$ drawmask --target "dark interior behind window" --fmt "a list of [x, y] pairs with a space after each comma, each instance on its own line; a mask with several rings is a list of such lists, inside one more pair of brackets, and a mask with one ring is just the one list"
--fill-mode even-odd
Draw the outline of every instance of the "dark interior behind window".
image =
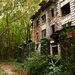
[[51, 11], [51, 16], [54, 17], [54, 7]]
[[58, 50], [57, 45], [56, 47], [52, 47], [53, 53], [53, 55], [58, 55]]
[[55, 25], [52, 25], [52, 33], [56, 32], [55, 31]]
[[68, 3], [61, 8], [62, 16], [65, 16], [69, 14], [70, 12], [70, 3]]
[[45, 14], [41, 17], [42, 19], [42, 23], [46, 23], [46, 14]]
[[43, 30], [42, 31], [42, 38], [46, 37], [46, 29], [45, 29]]

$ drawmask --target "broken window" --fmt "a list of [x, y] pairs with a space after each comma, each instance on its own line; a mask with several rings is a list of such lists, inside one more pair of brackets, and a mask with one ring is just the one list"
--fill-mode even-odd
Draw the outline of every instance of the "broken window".
[[69, 14], [70, 12], [70, 3], [68, 3], [61, 8], [62, 16], [65, 16]]
[[46, 29], [45, 29], [43, 30], [42, 31], [42, 38], [46, 37]]
[[52, 25], [52, 33], [56, 32], [55, 31], [55, 25]]
[[57, 46], [53, 47], [52, 48], [53, 55], [58, 55], [58, 50]]
[[40, 18], [42, 18], [42, 22], [43, 24], [46, 23], [46, 14], [45, 14]]
[[38, 27], [39, 22], [40, 21], [36, 20], [36, 27]]
[[54, 17], [54, 7], [51, 11], [51, 16]]

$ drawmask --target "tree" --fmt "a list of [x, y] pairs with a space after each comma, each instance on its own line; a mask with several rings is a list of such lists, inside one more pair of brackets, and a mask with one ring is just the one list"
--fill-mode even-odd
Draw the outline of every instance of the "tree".
[[31, 39], [31, 30], [32, 32], [31, 26], [32, 20], [31, 22], [30, 17], [39, 9], [39, 5], [38, 4], [42, 1], [40, 0], [6, 0], [8, 1], [0, 2], [0, 13], [1, 17], [0, 22], [0, 40], [2, 45], [3, 43], [3, 47], [1, 46], [4, 50], [5, 45], [6, 46], [9, 48], [7, 48], [8, 52], [9, 53], [11, 49], [12, 45], [12, 42], [17, 43], [18, 46], [19, 44], [25, 42], [25, 43], [29, 42], [27, 41]]

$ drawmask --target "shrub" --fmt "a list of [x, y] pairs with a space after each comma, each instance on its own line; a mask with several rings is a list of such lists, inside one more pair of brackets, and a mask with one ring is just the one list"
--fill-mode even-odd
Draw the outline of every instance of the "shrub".
[[[30, 75], [62, 75], [63, 71], [62, 73], [63, 70], [62, 71], [63, 65], [59, 65], [61, 64], [59, 62], [61, 58], [58, 56], [54, 56], [50, 55], [48, 56], [42, 55], [44, 56], [35, 56], [31, 58], [27, 58], [24, 64], [24, 68], [30, 73]], [[61, 73], [62, 74], [59, 74], [57, 73]], [[51, 73], [52, 73], [53, 74], [51, 74]]]
[[27, 58], [27, 61], [26, 59], [24, 67], [30, 74], [31, 75], [40, 75], [44, 74], [44, 72], [48, 71], [46, 70], [48, 63], [48, 61], [46, 61], [46, 57], [44, 56], [37, 56], [39, 57], [35, 56], [31, 58]]
[[[62, 58], [61, 64], [64, 65], [64, 70], [68, 71], [66, 72], [75, 72], [75, 66], [74, 67], [75, 63], [75, 57], [74, 59], [75, 55], [75, 49], [74, 51], [75, 47], [75, 29], [73, 28], [69, 28], [64, 31], [66, 32], [61, 32], [59, 36], [59, 41], [61, 46], [61, 50]], [[72, 34], [71, 37], [67, 37], [67, 33], [71, 33]], [[73, 71], [73, 70], [74, 70], [74, 71]]]

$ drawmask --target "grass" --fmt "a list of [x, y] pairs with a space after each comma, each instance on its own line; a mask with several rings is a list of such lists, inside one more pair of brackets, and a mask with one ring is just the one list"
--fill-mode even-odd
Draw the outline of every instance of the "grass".
[[12, 75], [19, 75], [17, 73], [13, 73]]
[[20, 70], [23, 71], [25, 69], [23, 67], [24, 63], [12, 62], [11, 64], [15, 66]]
[[1, 67], [0, 65], [0, 70], [3, 69], [2, 65]]
[[4, 71], [0, 73], [0, 75], [9, 75], [7, 74], [9, 73]]

